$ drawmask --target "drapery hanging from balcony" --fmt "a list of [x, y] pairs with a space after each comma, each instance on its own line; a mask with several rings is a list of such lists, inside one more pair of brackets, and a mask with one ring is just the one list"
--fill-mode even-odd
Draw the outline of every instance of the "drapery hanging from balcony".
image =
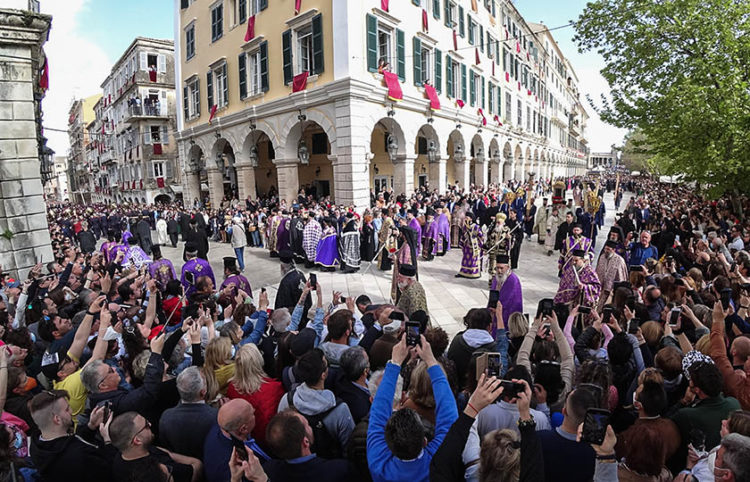
[[430, 101], [430, 108], [433, 110], [440, 110], [440, 103], [435, 87], [429, 84], [424, 84], [425, 93]]
[[46, 56], [41, 70], [39, 81], [39, 87], [44, 91], [48, 90], [49, 84], [49, 71], [48, 64]]
[[213, 105], [210, 110], [209, 121], [208, 119], [209, 126], [215, 116], [217, 110], [217, 106], [215, 105]]
[[255, 36], [254, 27], [255, 29], [255, 15], [248, 17], [247, 24], [247, 28], [246, 33], [244, 39], [245, 42], [248, 42], [254, 38]]
[[478, 8], [477, 1], [475, 0], [471, 0], [471, 7], [474, 12], [478, 12]]
[[159, 188], [164, 188], [165, 186], [165, 182], [163, 177], [157, 177], [156, 180], [158, 189]]
[[510, 82], [510, 76], [509, 72], [506, 72], [505, 74], [506, 82]]
[[457, 32], [454, 28], [453, 33], [453, 41], [454, 51], [457, 50], [458, 50], [457, 41]]
[[479, 52], [478, 48], [475, 47], [475, 64], [478, 65], [480, 64], [480, 59]]
[[485, 126], [487, 125], [487, 121], [482, 108], [479, 108], [477, 112], [478, 115], [481, 116], [482, 120], [482, 125]]
[[427, 32], [429, 31], [428, 20], [428, 15], [426, 9], [422, 9], [422, 26], [424, 31]]
[[456, 104], [461, 110], [464, 107], [465, 103], [462, 99], [458, 99], [456, 100]]
[[310, 72], [305, 71], [293, 77], [292, 88], [293, 93], [301, 91], [306, 89], [307, 81]]
[[156, 155], [161, 155], [163, 151], [162, 150], [162, 144], [160, 143], [154, 143], [153, 146], [153, 153]]
[[387, 95], [390, 100], [399, 101], [403, 99], [403, 95], [399, 80], [397, 75], [391, 72], [383, 71], [383, 77], [385, 82], [388, 89], [388, 93]]
[[499, 126], [501, 126], [503, 125], [498, 115], [494, 115], [494, 116], [493, 120], [497, 122]]
[[389, 0], [381, 0], [381, 9], [387, 12], [389, 11]]
[[299, 13], [301, 10], [301, 6], [302, 0], [295, 0], [295, 15], [299, 14]]

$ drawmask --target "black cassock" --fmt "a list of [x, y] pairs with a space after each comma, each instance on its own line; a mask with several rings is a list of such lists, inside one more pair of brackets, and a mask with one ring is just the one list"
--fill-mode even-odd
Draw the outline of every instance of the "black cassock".
[[306, 255], [303, 246], [303, 239], [304, 223], [300, 217], [293, 217], [289, 223], [290, 247], [296, 257], [306, 260]]
[[148, 221], [144, 219], [140, 219], [142, 220], [138, 221], [135, 228], [140, 247], [148, 254], [152, 253], [151, 252], [152, 242], [150, 230], [150, 225]]
[[375, 255], [374, 228], [370, 225], [366, 224], [362, 227], [361, 236], [360, 251], [361, 255], [361, 259], [364, 261], [371, 262]]
[[[280, 282], [275, 301], [274, 309], [284, 308], [288, 308], [291, 313], [294, 309], [302, 293], [304, 284], [307, 282], [304, 274], [296, 269], [292, 269], [283, 276]], [[308, 296], [305, 301], [304, 312], [306, 313], [312, 305], [311, 296]]]

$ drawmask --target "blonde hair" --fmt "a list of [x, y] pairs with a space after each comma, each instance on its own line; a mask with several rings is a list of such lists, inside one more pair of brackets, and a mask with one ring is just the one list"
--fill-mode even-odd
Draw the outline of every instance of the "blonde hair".
[[267, 376], [263, 369], [263, 357], [256, 345], [251, 342], [240, 347], [235, 358], [235, 371], [234, 375], [231, 379], [237, 391], [244, 394], [252, 394], [259, 390], [264, 381]]
[[207, 392], [206, 396], [208, 401], [212, 401], [221, 390], [215, 371], [226, 365], [231, 358], [231, 350], [232, 344], [230, 339], [226, 337], [215, 337], [206, 344], [204, 365], [201, 370], [206, 380]]
[[701, 353], [707, 356], [710, 356], [710, 338], [709, 334], [706, 334], [696, 341], [694, 348]]
[[509, 316], [508, 321], [508, 330], [511, 338], [521, 337], [525, 336], [529, 330], [529, 323], [521, 312], [514, 312]]
[[[431, 380], [427, 370], [426, 363], [421, 362], [416, 365], [412, 372], [409, 383], [408, 394], [409, 398], [416, 404], [427, 409], [434, 409], [436, 406]], [[438, 365], [445, 374], [445, 370], [439, 362]]]
[[641, 330], [645, 340], [649, 346], [655, 346], [658, 344], [664, 333], [663, 328], [659, 322], [655, 321], [648, 321], [641, 325]]
[[480, 482], [515, 482], [519, 480], [520, 474], [520, 448], [515, 447], [515, 442], [518, 442], [518, 435], [510, 429], [503, 429], [489, 432], [483, 438], [481, 443], [479, 477]]

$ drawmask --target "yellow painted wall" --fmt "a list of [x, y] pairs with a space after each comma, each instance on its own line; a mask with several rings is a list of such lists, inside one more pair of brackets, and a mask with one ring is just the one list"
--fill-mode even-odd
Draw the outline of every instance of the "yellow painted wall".
[[378, 176], [384, 176], [389, 178], [389, 184], [394, 172], [394, 167], [385, 150], [384, 139], [383, 141], [384, 132], [379, 128], [377, 128], [372, 130], [371, 139], [371, 151], [374, 157], [370, 161], [370, 174], [369, 185], [371, 189], [374, 188], [374, 180], [376, 175], [374, 169], [376, 165], [378, 169]]
[[278, 190], [278, 181], [276, 168], [272, 161], [268, 157], [267, 143], [271, 141], [266, 140], [259, 143], [258, 152], [258, 166], [255, 170], [256, 187], [261, 196], [266, 196], [272, 185]]
[[[199, 125], [207, 122], [210, 110], [207, 100], [206, 77], [209, 65], [226, 56], [228, 79], [228, 106], [218, 111], [216, 117], [241, 111], [249, 106], [266, 102], [288, 96], [292, 89], [291, 83], [284, 86], [283, 69], [282, 34], [287, 28], [286, 21], [294, 16], [294, 0], [272, 0], [268, 2], [268, 7], [256, 16], [255, 37], [263, 35], [268, 44], [269, 91], [253, 99], [239, 100], [239, 84], [238, 57], [242, 50], [247, 23], [230, 26], [233, 16], [229, 11], [231, 0], [224, 0], [224, 30], [222, 38], [211, 43], [211, 18], [210, 7], [216, 4], [215, 0], [197, 0], [186, 9], [180, 10], [181, 60], [182, 80], [186, 79], [195, 74], [200, 80], [201, 116], [185, 122], [186, 127]], [[325, 85], [333, 80], [333, 57], [332, 8], [330, 0], [304, 0], [302, 13], [315, 8], [322, 14], [324, 50], [324, 71], [314, 83], [308, 81], [308, 89]], [[184, 28], [195, 19], [195, 54], [189, 61], [185, 61], [185, 35]], [[183, 85], [177, 86], [181, 93]]]

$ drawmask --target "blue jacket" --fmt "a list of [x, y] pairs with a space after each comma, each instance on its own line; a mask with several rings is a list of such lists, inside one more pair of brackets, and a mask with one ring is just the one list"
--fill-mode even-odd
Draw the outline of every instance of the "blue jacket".
[[436, 403], [436, 420], [434, 437], [416, 459], [408, 461], [401, 460], [393, 455], [386, 442], [384, 432], [386, 423], [392, 414], [392, 405], [397, 379], [400, 372], [400, 366], [388, 362], [380, 385], [372, 404], [367, 435], [367, 459], [372, 478], [374, 482], [403, 480], [414, 482], [429, 480], [429, 470], [431, 459], [443, 441], [451, 426], [458, 417], [456, 403], [444, 373], [438, 364], [427, 369], [432, 382], [434, 396]]
[[659, 259], [658, 250], [652, 245], [648, 245], [650, 247], [644, 248], [640, 242], [631, 244], [630, 251], [629, 264], [632, 266], [644, 265], [648, 258], [653, 258], [657, 260]]

